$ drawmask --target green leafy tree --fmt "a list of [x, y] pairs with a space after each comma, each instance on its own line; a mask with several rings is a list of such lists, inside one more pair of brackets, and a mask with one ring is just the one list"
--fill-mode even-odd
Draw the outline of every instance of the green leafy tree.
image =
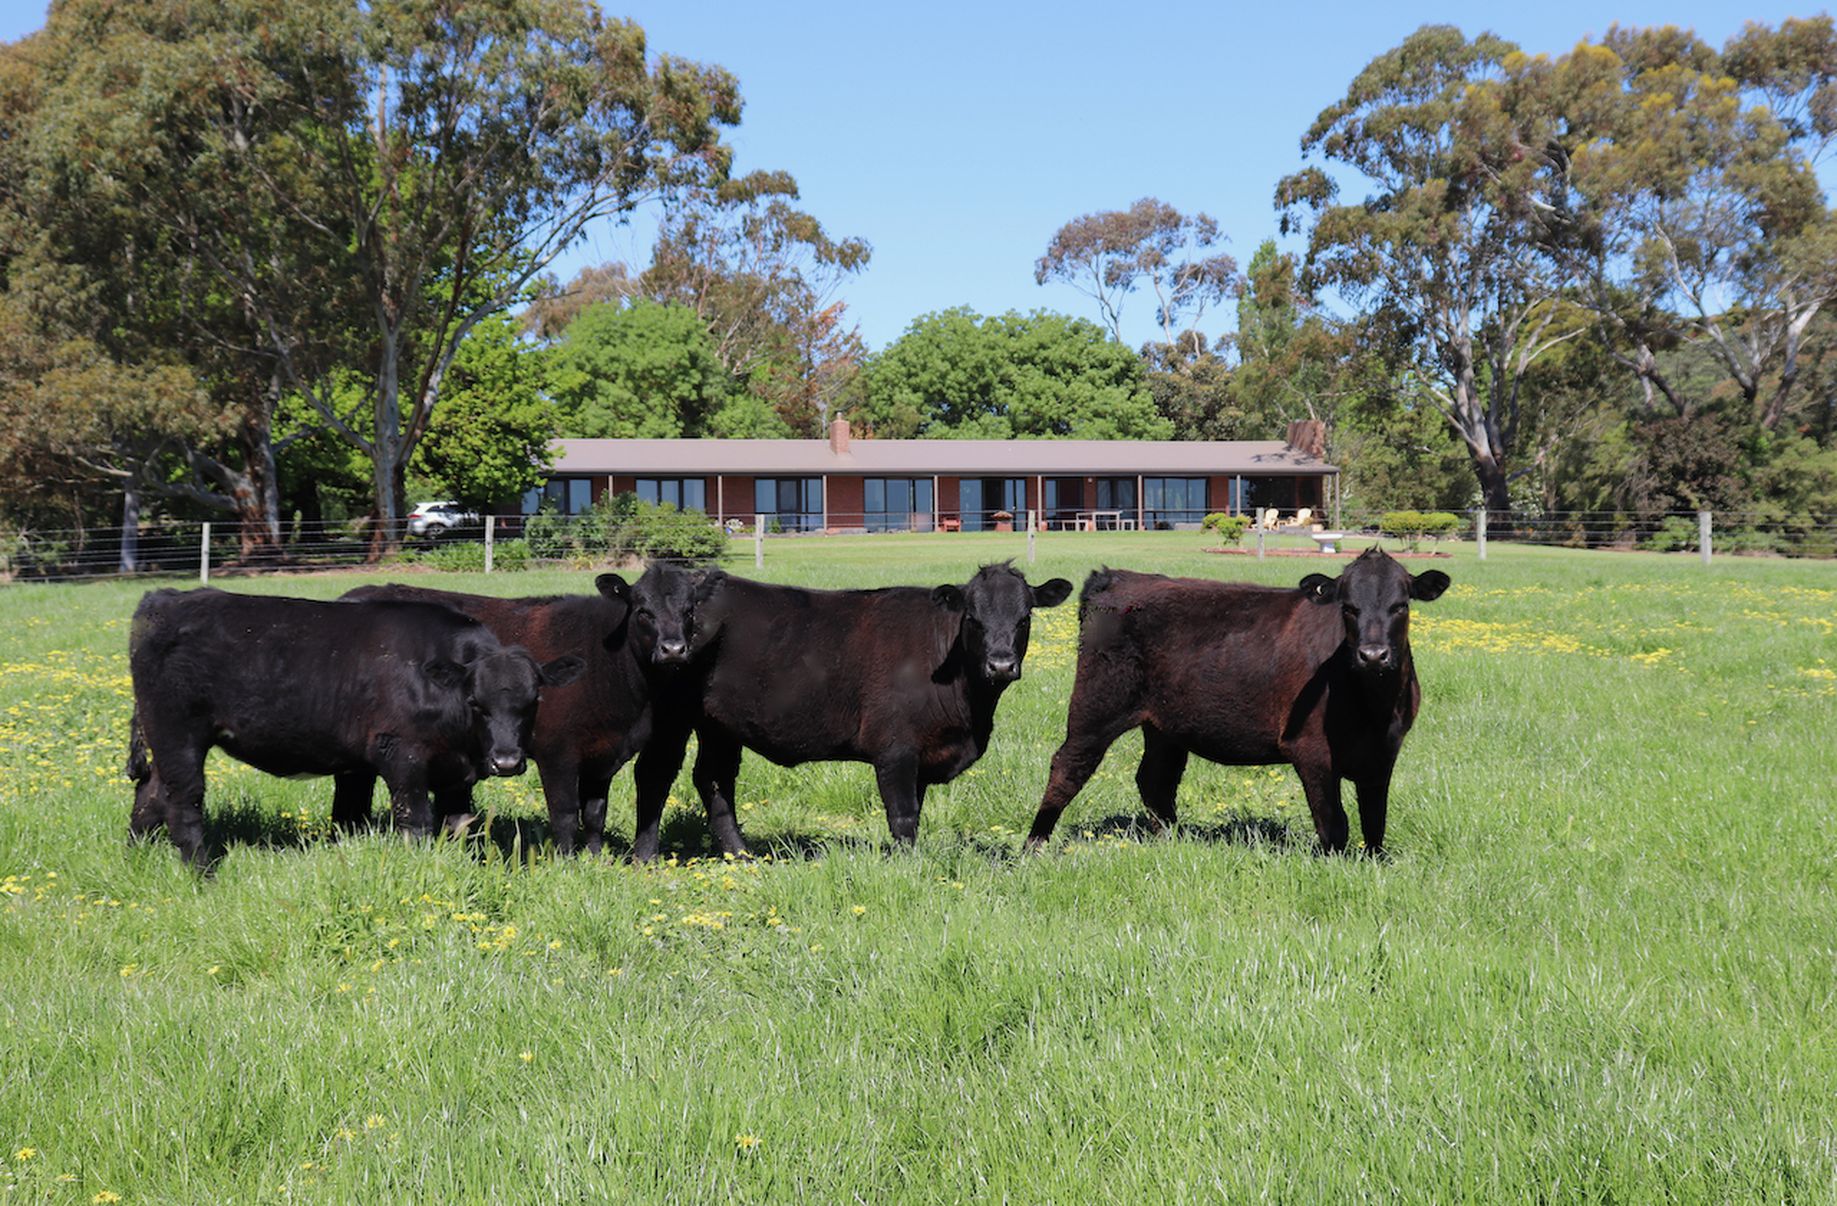
[[1206, 308], [1228, 296], [1236, 282], [1236, 265], [1231, 256], [1212, 250], [1224, 240], [1215, 220], [1203, 213], [1187, 215], [1153, 197], [1139, 199], [1128, 210], [1095, 212], [1075, 218], [1055, 232], [1044, 255], [1036, 262], [1036, 284], [1056, 279], [1094, 299], [1111, 334], [1122, 343], [1121, 313], [1128, 294], [1144, 289], [1153, 294], [1163, 344], [1174, 345], [1183, 332], [1197, 328]]
[[1658, 414], [1654, 396], [1662, 394], [1670, 414], [1690, 417], [1707, 399], [1679, 386], [1665, 353], [1686, 343], [1706, 350], [1745, 402], [1754, 423], [1771, 432], [1807, 398], [1801, 385], [1816, 317], [1837, 295], [1837, 230], [1816, 173], [1837, 135], [1837, 34], [1830, 16], [1786, 20], [1776, 29], [1752, 22], [1718, 54], [1692, 35], [1672, 28], [1611, 29], [1600, 45], [1585, 42], [1558, 59], [1516, 57], [1496, 91], [1544, 137], [1548, 200], [1537, 208], [1553, 259], [1579, 282], [1579, 294], [1612, 358], [1634, 374], [1646, 392], [1648, 414]]
[[690, 437], [710, 434], [710, 425], [736, 392], [703, 321], [690, 308], [639, 299], [625, 306], [604, 303], [587, 308], [566, 330], [551, 353], [550, 389], [560, 413], [560, 434], [576, 437]]
[[500, 313], [480, 322], [455, 357], [446, 387], [446, 397], [417, 448], [412, 469], [427, 479], [435, 493], [487, 510], [541, 483], [552, 462], [551, 444], [558, 431], [557, 407], [544, 394], [543, 352], [520, 338], [518, 325], [508, 314]]
[[[370, 460], [379, 534], [392, 539], [402, 512], [406, 467], [432, 420], [459, 347], [478, 323], [503, 310], [592, 222], [727, 169], [718, 129], [739, 120], [738, 90], [728, 73], [669, 56], [650, 56], [638, 25], [605, 19], [589, 0], [508, 0], [497, 4], [431, 5], [402, 0], [356, 6], [336, 0], [241, 0], [212, 7], [213, 25], [160, 20], [157, 9], [84, 2], [90, 20], [112, 26], [144, 13], [133, 49], [149, 63], [173, 48], [210, 70], [193, 105], [166, 109], [158, 158], [170, 179], [209, 186], [137, 188], [134, 201], [183, 238], [210, 280], [247, 315], [284, 388], [303, 397], [325, 425]], [[303, 357], [302, 294], [317, 298], [319, 284], [344, 290], [339, 313], [360, 320], [364, 390], [353, 406], [341, 406]], [[111, 94], [134, 98], [139, 61], [122, 52], [112, 57], [126, 82]], [[324, 277], [274, 271], [275, 258], [329, 269]]]
[[1339, 180], [1318, 165], [1286, 178], [1276, 190], [1284, 230], [1307, 229], [1310, 277], [1375, 311], [1387, 311], [1411, 348], [1417, 377], [1466, 448], [1487, 506], [1507, 509], [1525, 374], [1542, 354], [1577, 331], [1558, 327], [1560, 277], [1539, 254], [1526, 203], [1544, 161], [1541, 141], [1527, 141], [1490, 87], [1515, 46], [1488, 33], [1470, 41], [1452, 26], [1425, 26], [1361, 70], [1342, 99], [1321, 112], [1302, 140], [1302, 152], [1348, 168], [1369, 191], [1353, 203], [1338, 203]]
[[553, 334], [566, 326], [565, 318], [595, 302], [642, 298], [689, 307], [706, 323], [717, 355], [731, 377], [771, 405], [784, 422], [773, 430], [819, 435], [830, 414], [846, 407], [853, 399], [864, 348], [856, 328], [845, 320], [846, 307], [832, 297], [844, 278], [865, 268], [871, 252], [864, 240], [832, 237], [815, 217], [799, 207], [796, 180], [784, 172], [753, 172], [745, 176], [682, 190], [669, 196], [650, 265], [634, 277], [623, 263], [588, 267], [565, 287], [547, 279], [528, 315], [533, 328]]
[[965, 307], [920, 317], [867, 367], [866, 398], [858, 414], [880, 435], [971, 438], [1050, 437], [1113, 439], [1168, 438], [1173, 425], [1156, 413], [1140, 358], [1090, 321], [1044, 312], [983, 318]]

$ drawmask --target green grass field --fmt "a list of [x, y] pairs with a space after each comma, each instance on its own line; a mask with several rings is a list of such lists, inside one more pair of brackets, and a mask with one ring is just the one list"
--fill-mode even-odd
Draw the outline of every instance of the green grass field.
[[[870, 769], [841, 763], [784, 771], [749, 756], [740, 779], [741, 820], [761, 859], [705, 862], [702, 816], [684, 775], [666, 818], [667, 866], [549, 859], [535, 775], [482, 789], [499, 842], [412, 847], [384, 834], [336, 843], [326, 836], [330, 783], [273, 781], [214, 754], [206, 812], [232, 845], [214, 878], [194, 878], [167, 844], [128, 844], [126, 625], [142, 586], [8, 587], [0, 604], [0, 1202], [675, 1200], [945, 1201], [1440, 1200], [1837, 1200], [1837, 841], [1837, 565], [1494, 547], [1486, 563], [1457, 546], [1449, 594], [1417, 609], [1413, 637], [1425, 701], [1392, 788], [1389, 864], [1321, 857], [1292, 771], [1193, 764], [1180, 794], [1183, 831], [1166, 839], [1135, 834], [1134, 739], [1121, 741], [1041, 858], [1018, 854], [1062, 728], [1075, 654], [1075, 603], [1038, 616], [1025, 678], [1004, 697], [990, 754], [958, 783], [930, 792], [917, 853], [891, 853]], [[763, 577], [825, 587], [963, 581], [976, 563], [1021, 552], [1018, 535], [771, 541]], [[1031, 577], [1081, 577], [1098, 563], [1291, 585], [1319, 562], [1203, 555], [1197, 533], [1045, 536]], [[457, 589], [521, 593], [591, 589], [589, 573], [418, 578]], [[233, 589], [330, 597], [368, 578], [337, 575], [234, 581]], [[614, 785], [611, 821], [622, 849], [632, 824], [629, 770]]]

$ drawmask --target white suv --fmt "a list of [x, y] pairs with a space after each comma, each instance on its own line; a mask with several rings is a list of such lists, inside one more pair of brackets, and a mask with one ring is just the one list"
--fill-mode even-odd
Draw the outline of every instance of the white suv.
[[482, 522], [479, 514], [464, 509], [460, 503], [450, 500], [437, 500], [416, 503], [407, 518], [407, 530], [410, 536], [436, 538], [457, 527], [478, 525]]

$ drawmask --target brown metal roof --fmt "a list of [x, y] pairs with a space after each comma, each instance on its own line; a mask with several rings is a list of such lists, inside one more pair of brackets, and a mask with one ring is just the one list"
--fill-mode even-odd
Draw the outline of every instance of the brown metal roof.
[[713, 474], [801, 476], [823, 474], [904, 475], [1034, 475], [1153, 474], [1332, 475], [1339, 468], [1279, 441], [932, 440], [856, 438], [839, 454], [823, 439], [572, 439], [559, 441], [555, 475], [622, 474], [692, 475]]

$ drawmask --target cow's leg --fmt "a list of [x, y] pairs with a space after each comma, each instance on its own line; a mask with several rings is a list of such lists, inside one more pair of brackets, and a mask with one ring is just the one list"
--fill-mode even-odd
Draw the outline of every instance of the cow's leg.
[[144, 777], [137, 780], [134, 787], [134, 800], [130, 820], [130, 836], [142, 838], [166, 823], [166, 819], [162, 785], [156, 773], [149, 767]]
[[1327, 853], [1341, 853], [1346, 849], [1349, 839], [1349, 821], [1341, 801], [1341, 780], [1324, 760], [1318, 764], [1311, 762], [1295, 764], [1302, 783], [1323, 851]]
[[1381, 770], [1354, 780], [1358, 803], [1365, 855], [1376, 857], [1383, 855], [1388, 805], [1388, 793], [1392, 767], [1386, 766]]
[[475, 819], [472, 808], [472, 785], [465, 784], [439, 789], [433, 793], [433, 808], [432, 819], [438, 821], [443, 832], [454, 837], [464, 837]]
[[698, 754], [692, 773], [693, 781], [704, 805], [710, 830], [723, 853], [739, 855], [748, 851], [736, 821], [734, 799], [737, 775], [742, 756], [740, 743], [725, 735], [702, 731], [698, 738]]
[[332, 819], [337, 827], [346, 832], [351, 832], [368, 824], [371, 818], [372, 801], [376, 776], [368, 770], [342, 773], [334, 776]]
[[690, 730], [686, 727], [677, 730], [672, 727], [658, 729], [637, 759], [634, 769], [636, 816], [633, 845], [631, 855], [634, 862], [653, 861], [658, 855], [660, 823], [670, 786], [681, 768]]
[[558, 854], [570, 855], [575, 852], [581, 820], [579, 789], [580, 772], [578, 763], [571, 758], [538, 760], [537, 769], [545, 798], [555, 849]]
[[613, 772], [583, 771], [579, 775], [577, 786], [581, 817], [580, 843], [590, 855], [598, 855], [602, 847], [608, 799]]
[[156, 785], [155, 794], [143, 806], [137, 796], [137, 811], [150, 820], [155, 814], [166, 824], [168, 835], [187, 863], [201, 868], [207, 860], [203, 829], [204, 769], [211, 742], [208, 731], [181, 718], [171, 720], [154, 711], [143, 711], [139, 717], [150, 776], [147, 783]]
[[150, 753], [147, 748], [136, 708], [130, 722], [130, 746], [126, 772], [134, 784], [134, 798], [130, 820], [130, 837], [144, 836], [165, 823], [165, 809], [160, 782], [155, 772]]
[[425, 777], [405, 768], [393, 768], [384, 772], [384, 779], [390, 795], [392, 818], [396, 831], [408, 837], [426, 838], [434, 826], [432, 800]]
[[896, 844], [909, 847], [916, 843], [920, 804], [916, 759], [902, 758], [896, 761], [876, 764], [875, 769], [891, 835]]
[[1027, 846], [1037, 849], [1049, 839], [1064, 809], [1094, 774], [1109, 748], [1120, 735], [1139, 722], [1135, 717], [1095, 716], [1081, 712], [1074, 701], [1066, 738], [1052, 758], [1047, 786], [1028, 837]]
[[1172, 828], [1176, 820], [1176, 794], [1188, 760], [1188, 751], [1173, 741], [1152, 724], [1143, 724], [1144, 752], [1136, 774], [1136, 781], [1143, 801], [1150, 814], [1150, 824], [1157, 833]]

